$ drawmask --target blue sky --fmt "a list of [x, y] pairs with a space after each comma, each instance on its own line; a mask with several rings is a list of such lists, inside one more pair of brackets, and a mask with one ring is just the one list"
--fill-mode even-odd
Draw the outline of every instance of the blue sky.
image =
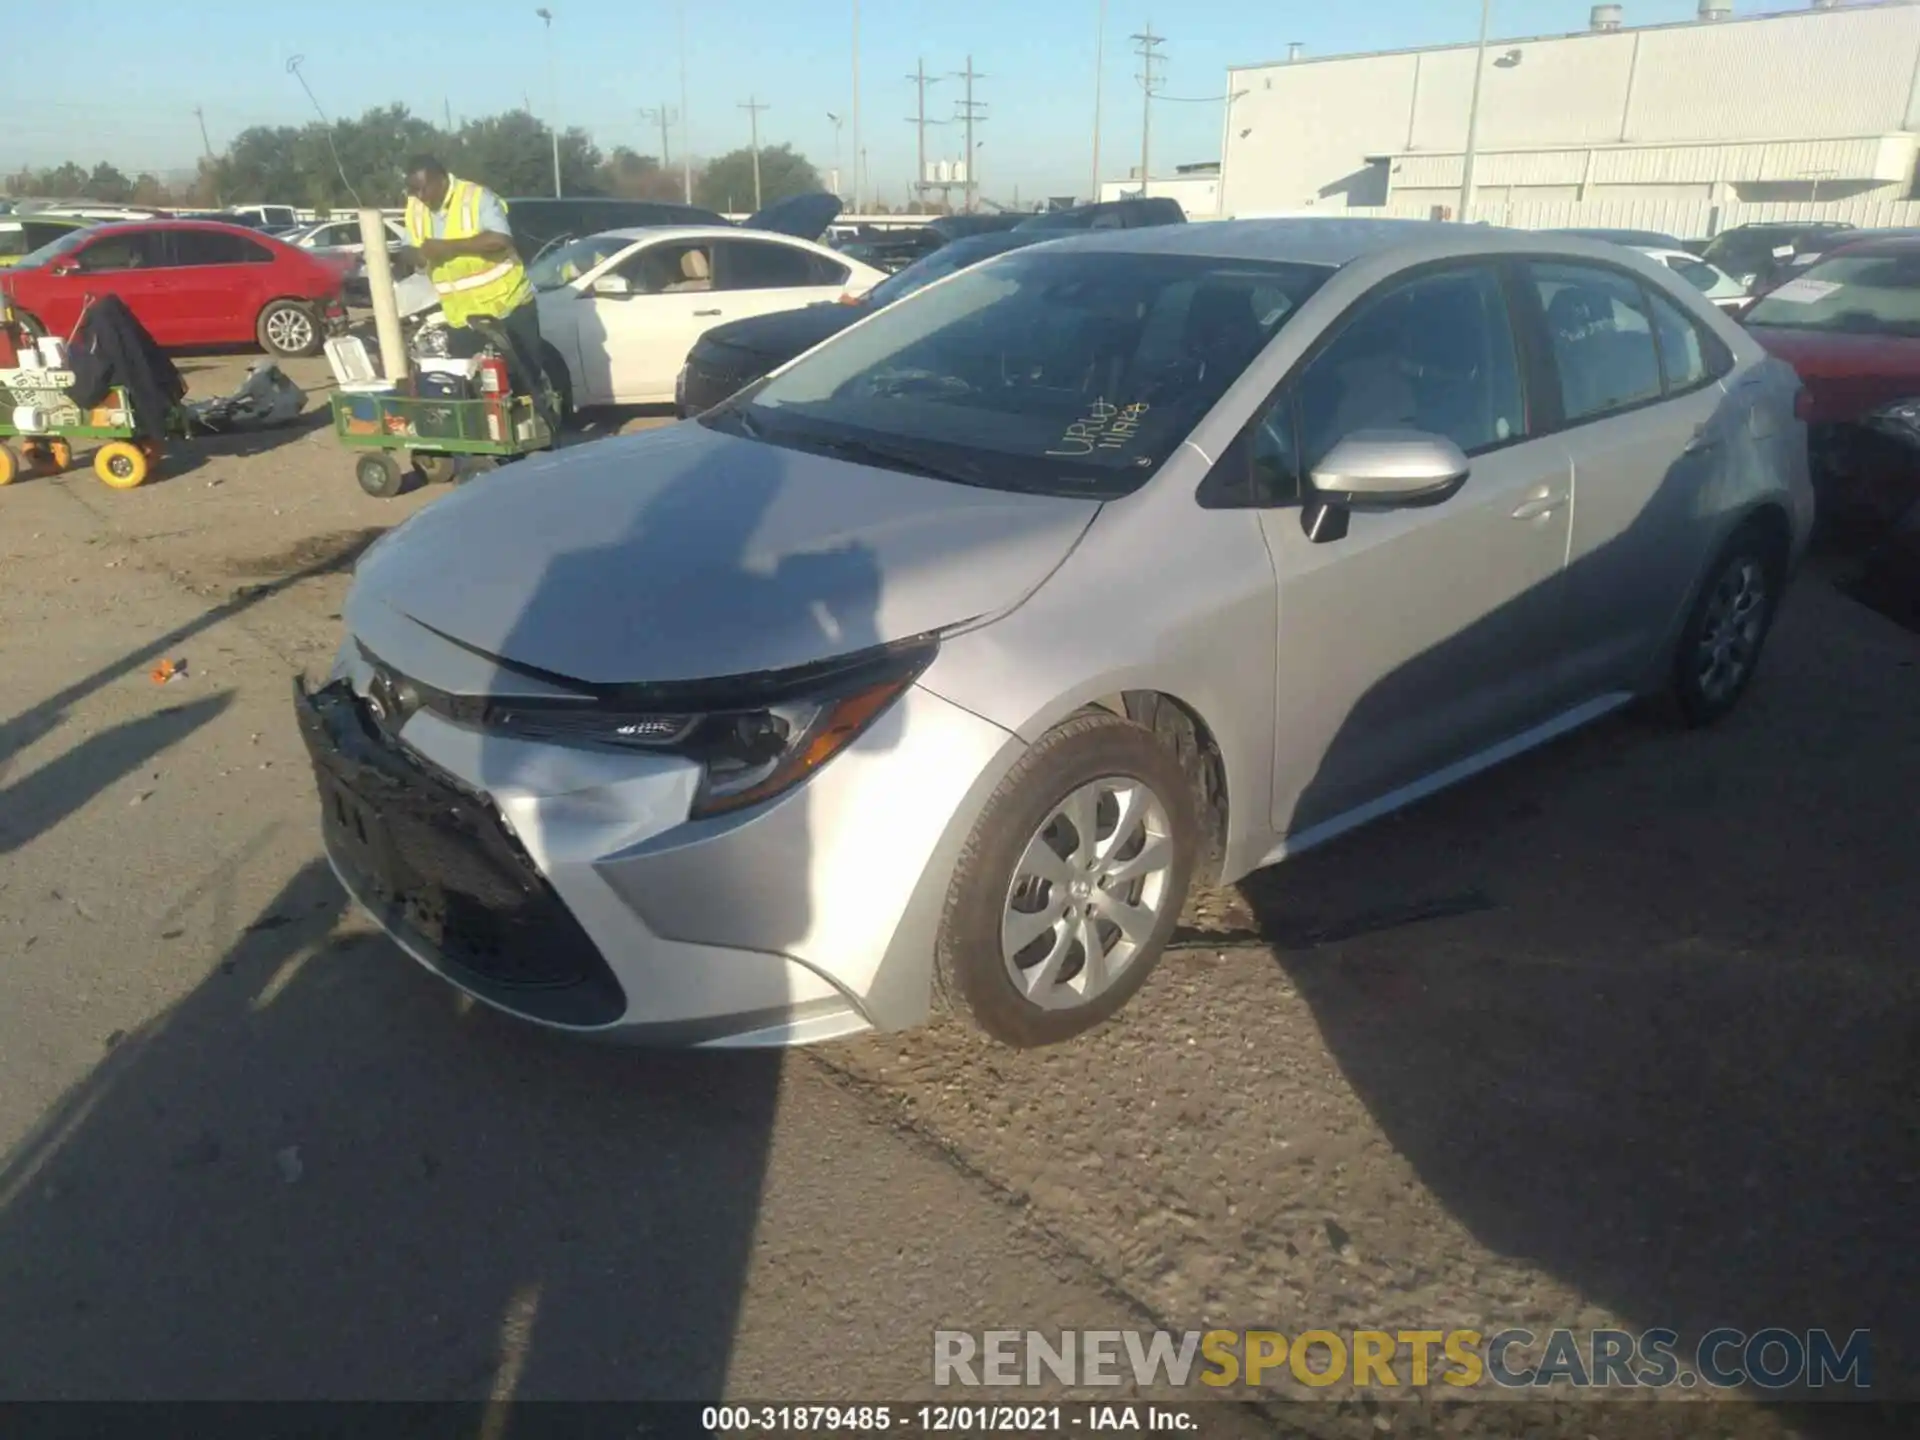
[[[463, 4], [397, 4], [392, 0], [328, 0], [328, 4], [222, 0], [142, 6], [119, 0], [68, 0], [55, 27], [61, 34], [111, 37], [86, 55], [80, 84], [50, 86], [39, 46], [6, 46], [0, 65], [9, 101], [0, 137], [0, 166], [108, 159], [127, 170], [190, 167], [201, 146], [193, 107], [201, 106], [216, 149], [248, 124], [300, 122], [312, 113], [286, 62], [294, 54], [328, 113], [346, 114], [399, 99], [426, 116], [478, 114], [530, 101], [535, 112], [588, 128], [599, 143], [657, 151], [657, 130], [639, 118], [642, 107], [680, 104], [675, 0], [550, 0], [558, 104], [550, 94], [536, 0], [468, 0]], [[1097, 0], [865, 0], [860, 6], [861, 128], [873, 185], [885, 199], [902, 199], [914, 166], [913, 72], [917, 58], [945, 78], [972, 56], [989, 119], [977, 129], [981, 185], [998, 200], [1085, 190], [1090, 176]], [[1116, 179], [1138, 160], [1142, 108], [1128, 36], [1148, 24], [1165, 37], [1164, 94], [1205, 100], [1223, 94], [1227, 66], [1283, 57], [1294, 40], [1314, 55], [1471, 40], [1478, 24], [1478, 0], [1108, 0], [1102, 172]], [[850, 111], [852, 0], [688, 0], [689, 130], [696, 155], [746, 144], [750, 96], [770, 106], [760, 117], [763, 143], [791, 142], [825, 171], [834, 163], [834, 129], [826, 115]], [[1222, 117], [1219, 103], [1155, 104], [1153, 166], [1218, 158]], [[1493, 0], [1496, 36], [1584, 29], [1590, 0]], [[1697, 0], [1624, 0], [1629, 25], [1689, 19]], [[961, 83], [948, 77], [929, 89], [929, 118], [951, 116]], [[929, 128], [930, 157], [959, 154], [958, 126]], [[1797, 8], [1802, 0], [1736, 1], [1736, 12]], [[843, 166], [851, 167], [851, 125], [842, 130]]]

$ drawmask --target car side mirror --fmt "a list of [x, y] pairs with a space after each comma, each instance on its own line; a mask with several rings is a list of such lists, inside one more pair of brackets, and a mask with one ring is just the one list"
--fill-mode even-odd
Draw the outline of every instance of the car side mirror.
[[616, 298], [624, 298], [633, 293], [629, 280], [622, 276], [608, 275], [595, 280], [591, 288], [592, 294], [599, 297]]
[[1302, 510], [1302, 524], [1309, 538], [1320, 544], [1345, 536], [1347, 514], [1357, 511], [1379, 511], [1441, 504], [1455, 494], [1468, 478], [1471, 463], [1457, 445], [1446, 437], [1412, 430], [1363, 430], [1344, 436], [1312, 470], [1310, 502]]

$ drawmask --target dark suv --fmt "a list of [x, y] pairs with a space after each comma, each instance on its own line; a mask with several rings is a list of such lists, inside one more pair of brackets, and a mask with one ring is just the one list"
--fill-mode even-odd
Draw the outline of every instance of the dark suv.
[[626, 200], [614, 197], [548, 197], [507, 198], [509, 228], [521, 256], [528, 264], [554, 245], [614, 230], [653, 226], [694, 225], [724, 225], [730, 223], [718, 213], [699, 207], [670, 202]]
[[1014, 229], [1022, 231], [1041, 229], [1054, 230], [1115, 229], [1143, 228], [1160, 225], [1186, 223], [1186, 215], [1179, 203], [1170, 197], [1148, 197], [1096, 203], [1055, 211], [1040, 212], [1021, 222]]

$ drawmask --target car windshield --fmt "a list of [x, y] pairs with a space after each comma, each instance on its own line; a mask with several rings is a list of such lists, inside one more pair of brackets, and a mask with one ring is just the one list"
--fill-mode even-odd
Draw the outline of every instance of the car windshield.
[[540, 291], [556, 290], [564, 287], [631, 246], [633, 240], [609, 235], [600, 235], [574, 241], [546, 252], [528, 268], [528, 277], [534, 289]]
[[59, 257], [75, 250], [89, 238], [92, 232], [85, 228], [77, 228], [25, 255], [17, 264], [15, 268], [23, 270], [45, 265]]
[[702, 423], [777, 444], [992, 488], [1110, 498], [1133, 491], [1165, 460], [1329, 273], [1324, 267], [1192, 255], [1050, 252], [1018, 251], [890, 307], [705, 417]]
[[1785, 329], [1920, 337], [1920, 251], [1893, 255], [1837, 255], [1818, 263], [1762, 298], [1744, 318], [1749, 325]]

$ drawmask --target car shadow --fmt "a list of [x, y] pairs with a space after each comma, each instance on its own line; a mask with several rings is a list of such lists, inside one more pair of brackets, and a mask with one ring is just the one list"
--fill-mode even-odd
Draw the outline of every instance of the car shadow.
[[[1240, 883], [1258, 932], [1311, 1008], [1329, 1050], [1387, 1138], [1479, 1243], [1554, 1276], [1634, 1326], [1677, 1330], [1683, 1360], [1711, 1329], [1871, 1332], [1873, 1398], [1920, 1396], [1920, 1317], [1912, 1220], [1920, 1182], [1920, 981], [1909, 960], [1920, 757], [1898, 679], [1878, 698], [1848, 693], [1848, 675], [1875, 671], [1832, 630], [1843, 602], [1806, 581], [1782, 612], [1770, 655], [1742, 709], [1713, 730], [1683, 731], [1633, 711]], [[1541, 621], [1537, 589], [1443, 637], [1364, 689], [1299, 791], [1292, 831], [1324, 823], [1397, 753], [1382, 737], [1485, 683], [1487, 650]], [[1566, 598], [1640, 595], [1657, 583], [1657, 542], [1693, 502], [1700, 480], [1680, 463], [1620, 538], [1577, 559], [1550, 583]], [[1373, 599], [1387, 614], [1416, 612], [1430, 583], [1410, 575]], [[1856, 1423], [1859, 1407], [1811, 1407], [1813, 1434]], [[1564, 659], [1580, 631], [1566, 614], [1549, 634]], [[1629, 750], [1661, 749], [1658, 763], [1628, 764]]]
[[[0, 1164], [1, 1399], [366, 1399], [443, 1401], [711, 1399], [724, 1394], [759, 1223], [785, 1064], [779, 1051], [656, 1051], [594, 1045], [497, 1014], [421, 971], [382, 936], [353, 921], [343, 888], [318, 856], [303, 863], [184, 998], [133, 1033], [106, 1037], [107, 1055]], [[529, 573], [498, 652], [532, 661], [554, 645], [557, 625], [711, 625], [718, 636], [789, 600], [856, 650], [878, 635], [879, 578], [871, 554], [857, 544], [807, 555], [797, 570], [759, 567], [761, 531], [794, 515], [783, 456], [732, 482], [636, 436], [594, 450], [651, 493], [616, 532], [585, 525]], [[814, 928], [811, 798], [804, 785], [778, 803], [797, 842], [782, 865], [749, 874], [715, 870], [703, 904], [721, 930], [745, 914], [766, 952], [797, 944]], [[621, 570], [674, 576], [702, 599], [660, 614], [596, 620], [578, 605]], [[549, 496], [581, 458], [550, 457], [483, 476], [426, 516], [519, 504], [518, 485]], [[592, 919], [616, 963], [645, 938]], [[719, 967], [747, 963], [720, 951], [679, 951], [682, 963]], [[504, 775], [506, 754], [483, 738], [482, 774]], [[461, 874], [443, 875], [449, 904], [465, 896]], [[483, 1435], [513, 1434], [509, 1421], [490, 1419]], [[641, 1016], [654, 996], [630, 994]]]

